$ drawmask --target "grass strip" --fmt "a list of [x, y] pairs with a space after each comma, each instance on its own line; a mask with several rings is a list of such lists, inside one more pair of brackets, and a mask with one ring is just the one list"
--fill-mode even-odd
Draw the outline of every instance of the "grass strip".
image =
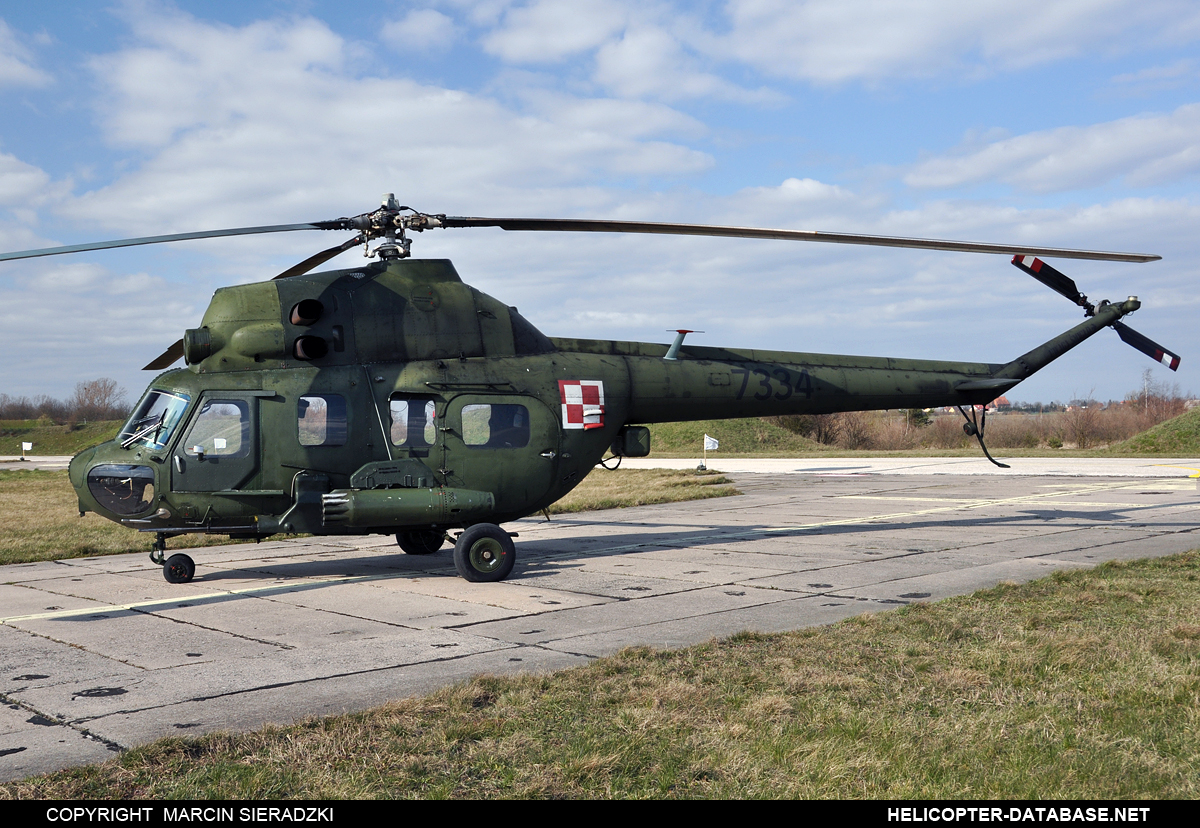
[[109, 798], [694, 797], [1075, 799], [1197, 797], [1200, 788], [1200, 552], [1059, 574], [1023, 585], [1004, 585], [968, 596], [859, 617], [828, 627], [777, 635], [745, 634], [674, 652], [635, 648], [580, 668], [547, 675], [486, 677], [368, 711], [239, 734], [163, 740], [97, 765], [0, 785], [0, 798]]
[[[153, 536], [117, 524], [91, 513], [79, 518], [77, 498], [65, 471], [0, 471], [0, 564], [7, 564], [149, 551]], [[590, 474], [576, 489], [549, 509], [553, 514], [706, 498], [740, 494], [730, 480], [714, 472], [621, 469], [614, 472], [599, 469]], [[247, 541], [230, 541], [226, 536], [193, 534], [169, 538], [168, 549], [192, 548]]]
[[594, 469], [577, 487], [549, 508], [551, 514], [618, 508], [704, 499], [742, 494], [730, 479], [715, 471], [644, 469]]
[[122, 421], [102, 421], [72, 425], [58, 425], [36, 420], [0, 420], [0, 455], [21, 456], [21, 442], [33, 442], [33, 448], [28, 454], [40, 456], [53, 456], [74, 455], [85, 449], [113, 439], [122, 425]]

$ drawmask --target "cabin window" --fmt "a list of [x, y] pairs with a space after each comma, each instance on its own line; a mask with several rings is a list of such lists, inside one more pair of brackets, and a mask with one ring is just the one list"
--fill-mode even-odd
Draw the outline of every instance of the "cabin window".
[[204, 403], [185, 441], [185, 452], [190, 455], [202, 455], [212, 457], [246, 457], [250, 448], [250, 404], [244, 400], [233, 400], [211, 399]]
[[436, 443], [436, 410], [434, 400], [428, 397], [400, 396], [391, 398], [389, 407], [391, 423], [390, 430], [390, 437], [393, 445], [417, 448], [428, 448]]
[[530, 435], [530, 423], [528, 411], [525, 406], [514, 404], [477, 404], [464, 406], [462, 410], [462, 432], [464, 442], [467, 446], [493, 448], [521, 448], [529, 445]]
[[347, 406], [343, 396], [335, 394], [302, 395], [297, 402], [298, 435], [301, 446], [341, 446], [347, 443], [348, 423]]

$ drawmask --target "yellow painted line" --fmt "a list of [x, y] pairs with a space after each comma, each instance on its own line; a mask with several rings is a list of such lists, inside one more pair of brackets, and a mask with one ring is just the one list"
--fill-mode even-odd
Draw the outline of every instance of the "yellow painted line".
[[1159, 467], [1174, 468], [1184, 469], [1195, 472], [1194, 474], [1188, 475], [1188, 478], [1200, 478], [1200, 469], [1190, 467], [1186, 467], [1167, 464], [1152, 464]]

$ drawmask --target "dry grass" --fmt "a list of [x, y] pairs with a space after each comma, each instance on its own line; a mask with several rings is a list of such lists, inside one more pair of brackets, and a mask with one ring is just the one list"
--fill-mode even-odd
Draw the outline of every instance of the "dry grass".
[[164, 740], [100, 765], [0, 786], [0, 798], [101, 798], [692, 797], [1068, 799], [1079, 798], [1195, 798], [1200, 792], [1200, 553], [1068, 573], [1021, 586], [1003, 586], [968, 596], [783, 635], [748, 634], [671, 653], [637, 648], [574, 670], [544, 676], [488, 677], [367, 712], [240, 734]]
[[[119, 525], [91, 513], [82, 518], [78, 516], [78, 500], [65, 471], [0, 471], [0, 564], [7, 564], [149, 551], [154, 536]], [[168, 548], [173, 549], [224, 544], [231, 542], [224, 536], [187, 535], [168, 539]]]
[[[763, 418], [759, 420], [718, 420], [687, 424], [652, 424], [652, 453], [659, 457], [700, 457], [701, 436], [706, 433], [718, 439], [721, 445], [713, 459], [728, 455], [776, 457], [849, 456], [848, 452], [903, 452], [916, 456], [972, 456], [980, 454], [976, 439], [963, 433], [964, 420], [958, 413], [934, 415], [926, 426], [917, 425], [904, 411], [870, 411], [814, 416], [808, 415]], [[1098, 453], [1094, 456], [1126, 456], [1195, 453], [1200, 447], [1199, 410], [1181, 414], [1183, 402], [1177, 399], [1178, 404], [1141, 407], [1132, 403], [1039, 414], [1013, 411], [987, 416], [985, 440], [990, 449], [999, 450], [1010, 456], [1055, 456], [1065, 451]]]
[[720, 497], [740, 494], [729, 479], [713, 471], [641, 469], [620, 469], [613, 471], [597, 468], [590, 473], [579, 486], [548, 509], [553, 514], [645, 505]]

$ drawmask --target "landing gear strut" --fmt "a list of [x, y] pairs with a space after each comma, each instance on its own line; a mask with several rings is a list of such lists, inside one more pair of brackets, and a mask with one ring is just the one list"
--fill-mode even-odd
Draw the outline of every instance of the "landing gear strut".
[[156, 538], [150, 553], [151, 561], [163, 567], [164, 578], [170, 583], [187, 583], [193, 579], [195, 572], [195, 563], [188, 555], [179, 553], [173, 555], [169, 558], [165, 558], [166, 542], [166, 534], [156, 532]]
[[999, 467], [1004, 468], [1010, 468], [1010, 466], [999, 462], [991, 456], [984, 442], [984, 433], [986, 422], [986, 406], [983, 410], [982, 418], [977, 417], [975, 406], [971, 406], [971, 413], [969, 417], [962, 406], [956, 406], [966, 421], [963, 425], [964, 432], [969, 436], [975, 436], [988, 460]]

